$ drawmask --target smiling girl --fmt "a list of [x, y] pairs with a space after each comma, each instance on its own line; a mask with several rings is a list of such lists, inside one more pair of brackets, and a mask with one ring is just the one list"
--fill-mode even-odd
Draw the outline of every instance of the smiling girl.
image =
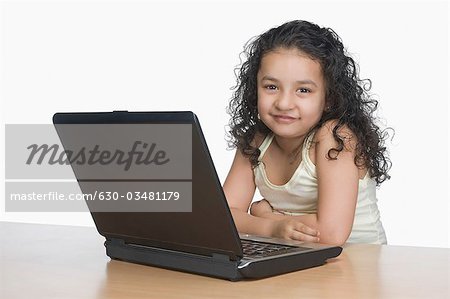
[[[377, 204], [376, 187], [390, 177], [387, 173], [390, 163], [383, 145], [387, 135], [376, 125], [373, 115], [378, 103], [370, 97], [359, 75], [354, 60], [348, 56], [340, 39], [334, 31], [305, 21], [293, 21], [271, 29], [254, 39], [246, 48], [247, 59], [241, 66], [235, 92], [229, 106], [231, 144], [237, 148], [234, 160], [224, 185], [224, 190], [239, 232], [281, 238], [341, 245], [346, 242], [385, 244], [386, 238]], [[264, 198], [250, 207], [256, 188]]]

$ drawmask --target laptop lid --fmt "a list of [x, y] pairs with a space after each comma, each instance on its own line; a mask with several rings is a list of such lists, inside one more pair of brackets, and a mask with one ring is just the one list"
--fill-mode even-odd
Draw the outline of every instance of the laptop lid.
[[[235, 226], [197, 117], [193, 112], [137, 112], [116, 111], [112, 112], [66, 113], [56, 113], [53, 117], [53, 122], [63, 146], [67, 150], [74, 147], [83, 148], [87, 141], [74, 130], [68, 130], [67, 127], [80, 125], [94, 129], [100, 127], [109, 131], [108, 127], [115, 128], [119, 125], [142, 125], [141, 127], [156, 125], [160, 127], [172, 125], [191, 125], [192, 137], [192, 178], [182, 180], [153, 177], [149, 179], [138, 179], [121, 174], [118, 179], [111, 180], [109, 170], [101, 165], [96, 165], [87, 171], [74, 161], [70, 163], [83, 193], [93, 193], [95, 188], [106, 181], [114, 185], [118, 185], [124, 182], [131, 186], [135, 182], [139, 182], [140, 186], [160, 182], [175, 186], [178, 181], [191, 184], [192, 200], [192, 212], [154, 212], [150, 211], [142, 212], [97, 212], [88, 201], [88, 206], [99, 233], [108, 239], [120, 239], [128, 243], [155, 247], [204, 255], [223, 254], [228, 256], [232, 260], [236, 260], [243, 256], [239, 236]], [[126, 138], [125, 133], [116, 129], [110, 129], [115, 132], [101, 133], [96, 135], [96, 143], [101, 144], [113, 144]], [[151, 131], [142, 143], [152, 144], [153, 137]], [[88, 175], [91, 171], [96, 173], [94, 179]], [[180, 147], [187, 145], [179, 143]]]

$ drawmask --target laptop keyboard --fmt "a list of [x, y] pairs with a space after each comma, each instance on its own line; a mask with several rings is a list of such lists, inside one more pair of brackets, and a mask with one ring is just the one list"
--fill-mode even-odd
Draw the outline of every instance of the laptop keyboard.
[[265, 257], [282, 254], [290, 251], [294, 249], [296, 252], [304, 250], [308, 250], [311, 248], [293, 246], [283, 245], [282, 244], [266, 243], [254, 241], [243, 239], [241, 239], [241, 242], [243, 250], [244, 257], [256, 258]]

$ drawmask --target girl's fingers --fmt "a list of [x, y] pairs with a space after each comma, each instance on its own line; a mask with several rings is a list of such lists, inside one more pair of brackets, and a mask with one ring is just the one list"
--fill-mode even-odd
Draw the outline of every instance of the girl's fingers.
[[319, 236], [319, 232], [317, 230], [307, 226], [305, 224], [301, 223], [296, 223], [295, 227], [293, 228], [297, 231], [314, 237], [318, 237]]
[[321, 241], [320, 240], [318, 237], [309, 235], [298, 231], [294, 230], [291, 235], [291, 239], [299, 241], [309, 242], [313, 243]]

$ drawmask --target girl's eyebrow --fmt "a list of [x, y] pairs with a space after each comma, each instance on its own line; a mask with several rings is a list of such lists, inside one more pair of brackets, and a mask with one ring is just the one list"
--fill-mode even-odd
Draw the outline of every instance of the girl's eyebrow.
[[[297, 80], [296, 83], [305, 84], [309, 84], [314, 86], [317, 87], [317, 85], [314, 81], [307, 79], [305, 80]], [[267, 80], [277, 82], [279, 82], [280, 81], [275, 78], [267, 75], [262, 78], [262, 81]]]

